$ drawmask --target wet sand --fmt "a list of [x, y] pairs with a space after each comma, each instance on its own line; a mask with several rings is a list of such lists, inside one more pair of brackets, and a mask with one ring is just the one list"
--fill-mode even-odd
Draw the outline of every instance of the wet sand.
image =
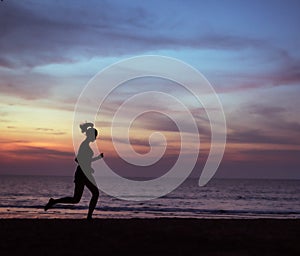
[[96, 219], [91, 221], [67, 219], [0, 219], [0, 255], [7, 255], [242, 255], [300, 255], [300, 219], [294, 220], [261, 219], [245, 220], [231, 220], [219, 219], [215, 220], [201, 219], [175, 219], [168, 218], [164, 219]]

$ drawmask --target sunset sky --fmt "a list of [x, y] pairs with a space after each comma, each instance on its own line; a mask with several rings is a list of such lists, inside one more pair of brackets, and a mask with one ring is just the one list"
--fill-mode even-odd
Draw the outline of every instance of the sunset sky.
[[[280, 1], [272, 0], [258, 1], [188, 1], [133, 1], [30, 1], [4, 0], [0, 5], [0, 152], [1, 174], [48, 175], [73, 175], [75, 166], [72, 131], [74, 108], [78, 97], [88, 81], [103, 68], [123, 59], [145, 54], [169, 56], [185, 62], [197, 69], [208, 79], [218, 94], [223, 105], [227, 123], [227, 142], [225, 154], [216, 177], [241, 178], [277, 178], [300, 179], [300, 47], [300, 2], [296, 0]], [[179, 141], [178, 131], [171, 120], [156, 113], [141, 116], [133, 125], [130, 138], [133, 148], [141, 154], [149, 151], [148, 139], [152, 132], [159, 131], [165, 134], [168, 144], [166, 154], [156, 165], [144, 168], [131, 166], [117, 156], [112, 147], [107, 120], [112, 114], [117, 104], [146, 88], [182, 95], [180, 89], [171, 83], [154, 78], [143, 81], [134, 81], [116, 90], [106, 104], [96, 124], [100, 134], [98, 144], [105, 156], [105, 161], [120, 174], [126, 176], [160, 176], [177, 160]], [[201, 172], [209, 147], [210, 136], [205, 111], [188, 97], [182, 97], [191, 109], [198, 126], [203, 145], [193, 176], [197, 177]], [[165, 107], [162, 98], [153, 102], [150, 98], [148, 104], [160, 104], [163, 112]], [[124, 143], [124, 137], [115, 138], [119, 144]], [[126, 115], [119, 125], [120, 130], [126, 121]], [[178, 111], [169, 106], [170, 111]]]

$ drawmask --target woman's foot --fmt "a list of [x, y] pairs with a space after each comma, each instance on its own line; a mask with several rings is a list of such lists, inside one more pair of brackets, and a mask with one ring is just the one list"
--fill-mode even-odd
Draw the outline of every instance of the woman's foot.
[[55, 200], [52, 198], [51, 197], [46, 205], [45, 204], [44, 210], [46, 211], [53, 206]]

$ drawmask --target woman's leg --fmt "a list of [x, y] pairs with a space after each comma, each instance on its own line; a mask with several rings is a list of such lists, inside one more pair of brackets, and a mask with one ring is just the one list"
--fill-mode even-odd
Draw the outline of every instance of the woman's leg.
[[[87, 179], [85, 184], [90, 191], [91, 191], [92, 195], [92, 197], [90, 201], [88, 214], [87, 218], [90, 219], [92, 219], [92, 215], [97, 203], [99, 195], [99, 191], [96, 185], [95, 186], [91, 181]], [[96, 182], [94, 183], [96, 184]]]
[[75, 184], [74, 193], [73, 197], [67, 197], [56, 199], [50, 198], [50, 199], [46, 206], [44, 207], [45, 211], [46, 211], [54, 205], [58, 203], [73, 204], [77, 204], [80, 200], [82, 196], [84, 188], [84, 184], [80, 182], [81, 183], [77, 182]]

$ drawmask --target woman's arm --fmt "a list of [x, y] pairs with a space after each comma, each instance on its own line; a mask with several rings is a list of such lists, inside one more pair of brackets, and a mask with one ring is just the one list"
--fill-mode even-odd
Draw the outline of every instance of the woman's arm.
[[91, 161], [92, 162], [100, 159], [104, 157], [104, 154], [102, 153], [96, 157], [92, 158]]

